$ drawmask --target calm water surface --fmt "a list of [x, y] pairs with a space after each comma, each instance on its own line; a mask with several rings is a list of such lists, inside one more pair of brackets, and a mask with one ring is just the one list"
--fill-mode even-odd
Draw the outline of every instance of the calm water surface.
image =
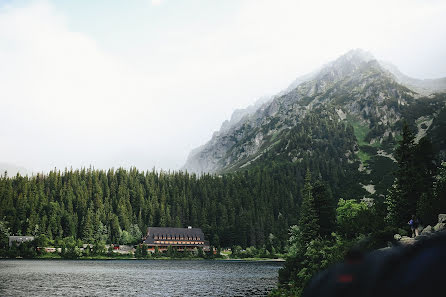
[[59, 260], [0, 260], [0, 296], [265, 296], [277, 283], [278, 270], [283, 264], [274, 262], [209, 261], [155, 260], [142, 261], [138, 260], [83, 260], [79, 261]]

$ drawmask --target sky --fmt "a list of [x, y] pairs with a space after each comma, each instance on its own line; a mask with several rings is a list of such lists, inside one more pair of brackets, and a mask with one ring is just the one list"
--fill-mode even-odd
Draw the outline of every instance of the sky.
[[247, 107], [261, 97], [275, 94], [286, 87], [297, 77], [312, 71], [355, 47], [365, 49], [379, 59], [391, 62], [407, 75], [418, 78], [446, 77], [446, 0], [376, 0], [370, 1], [348, 0], [327, 1], [279, 0], [264, 1], [260, 0], [79, 0], [75, 1], [37, 0], [0, 0], [0, 162], [21, 166], [32, 172], [69, 168], [92, 167], [103, 169], [134, 166], [142, 170], [178, 170], [184, 164], [188, 154], [192, 149], [206, 142], [235, 109]]

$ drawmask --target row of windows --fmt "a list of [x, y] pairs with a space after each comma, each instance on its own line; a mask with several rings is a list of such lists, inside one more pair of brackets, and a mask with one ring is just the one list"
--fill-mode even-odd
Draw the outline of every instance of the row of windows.
[[186, 241], [188, 242], [182, 241], [155, 241], [156, 244], [195, 244], [202, 245], [205, 243], [201, 242], [192, 242]]
[[164, 235], [158, 236], [160, 235], [154, 235], [154, 239], [156, 240], [160, 239], [169, 240], [200, 240], [200, 237], [196, 237], [192, 236], [193, 237], [185, 236], [176, 236]]

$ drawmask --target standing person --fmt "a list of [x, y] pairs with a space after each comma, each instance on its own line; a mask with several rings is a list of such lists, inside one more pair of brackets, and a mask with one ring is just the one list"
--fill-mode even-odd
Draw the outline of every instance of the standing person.
[[412, 215], [412, 217], [410, 221], [407, 223], [410, 225], [412, 233], [412, 237], [415, 237], [419, 235], [418, 232], [419, 234], [418, 228], [419, 222], [415, 215]]

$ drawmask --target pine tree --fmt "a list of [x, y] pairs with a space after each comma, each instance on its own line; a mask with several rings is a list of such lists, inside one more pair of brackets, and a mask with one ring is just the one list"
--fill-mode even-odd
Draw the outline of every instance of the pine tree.
[[423, 223], [429, 224], [434, 222], [436, 214], [435, 200], [433, 190], [434, 178], [436, 174], [436, 158], [430, 140], [425, 137], [420, 140], [418, 144], [415, 144], [415, 136], [406, 123], [403, 127], [402, 139], [399, 143], [399, 147], [395, 150], [395, 157], [398, 163], [398, 169], [396, 173], [396, 179], [386, 198], [387, 212], [386, 221], [391, 225], [400, 227], [405, 226], [412, 214], [422, 219]]
[[302, 191], [302, 202], [300, 214], [299, 225], [302, 234], [301, 236], [303, 244], [306, 245], [312, 240], [316, 238], [319, 232], [320, 227], [319, 226], [318, 221], [313, 194], [312, 192], [313, 188], [311, 184], [311, 174], [309, 170], [307, 170], [305, 180], [304, 187]]
[[82, 226], [82, 239], [87, 242], [89, 243], [93, 241], [94, 228], [93, 225], [93, 213], [91, 208], [89, 208], [87, 212], [87, 214], [84, 218]]
[[331, 233], [335, 231], [336, 223], [336, 213], [335, 204], [331, 194], [326, 184], [320, 181], [315, 181], [312, 192], [314, 198], [315, 208], [318, 219], [319, 227], [320, 227], [319, 232], [320, 236], [327, 237], [331, 235]]
[[416, 192], [418, 193], [417, 208], [417, 215], [424, 224], [433, 224], [437, 219], [438, 211], [433, 190], [433, 185], [437, 171], [436, 162], [436, 157], [434, 153], [431, 141], [427, 137], [423, 137], [415, 147], [414, 158], [417, 177], [416, 178]]
[[403, 127], [402, 138], [395, 153], [395, 157], [398, 163], [398, 169], [396, 173], [396, 180], [394, 186], [390, 189], [389, 194], [386, 198], [386, 202], [388, 210], [386, 221], [392, 225], [401, 227], [406, 225], [406, 223], [412, 215], [416, 213], [418, 194], [416, 190], [417, 176], [415, 162], [415, 154], [414, 135], [407, 124], [406, 122]]
[[437, 208], [438, 213], [446, 213], [446, 162], [443, 162], [440, 168], [439, 173], [436, 179], [434, 187], [435, 199], [435, 204]]
[[120, 239], [122, 231], [119, 224], [119, 220], [117, 216], [118, 215], [113, 214], [111, 215], [110, 228], [110, 238], [112, 243], [118, 243]]

